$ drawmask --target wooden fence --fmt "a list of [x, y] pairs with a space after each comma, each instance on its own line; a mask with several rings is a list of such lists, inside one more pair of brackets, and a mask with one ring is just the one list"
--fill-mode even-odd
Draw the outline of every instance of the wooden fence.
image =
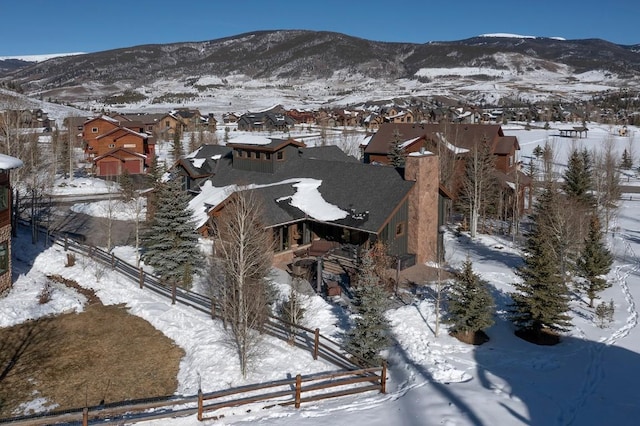
[[[91, 423], [112, 424], [132, 423], [145, 420], [176, 417], [197, 414], [199, 420], [203, 420], [204, 413], [227, 407], [239, 406], [263, 401], [266, 405], [294, 405], [297, 409], [303, 403], [371, 391], [386, 392], [386, 365], [373, 367], [365, 361], [346, 353], [340, 344], [322, 335], [319, 331], [286, 322], [277, 317], [270, 317], [264, 326], [262, 332], [285, 341], [292, 345], [309, 351], [315, 360], [321, 358], [344, 370], [308, 376], [297, 375], [294, 379], [250, 385], [226, 390], [188, 396], [176, 396], [110, 403], [106, 405], [12, 418], [0, 419], [0, 423], [24, 426], [34, 426], [73, 422], [87, 425]], [[181, 303], [216, 318], [216, 312], [222, 312], [210, 297], [174, 286], [168, 286], [160, 279], [114, 255], [99, 248], [85, 245], [66, 237], [52, 234], [45, 230], [47, 239], [69, 252], [87, 256], [93, 260], [111, 268], [139, 286], [171, 299], [173, 303]], [[267, 392], [257, 393], [268, 388]]]
[[[259, 402], [269, 402], [273, 405], [293, 405], [298, 409], [303, 403], [350, 395], [370, 391], [386, 392], [386, 364], [381, 367], [377, 367], [350, 371], [326, 373], [304, 377], [299, 374], [294, 378], [274, 382], [252, 385], [204, 394], [199, 391], [198, 400], [197, 418], [201, 421], [209, 419], [204, 417], [204, 413], [213, 411], [228, 407], [234, 407]], [[361, 386], [367, 383], [371, 384]]]

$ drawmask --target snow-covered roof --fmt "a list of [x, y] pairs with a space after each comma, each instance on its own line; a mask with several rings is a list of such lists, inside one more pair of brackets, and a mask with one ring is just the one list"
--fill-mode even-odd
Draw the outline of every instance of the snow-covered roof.
[[266, 145], [271, 144], [272, 140], [269, 136], [255, 135], [249, 135], [245, 134], [240, 137], [232, 138], [227, 142], [231, 144], [256, 145]]
[[3, 154], [0, 154], [0, 170], [9, 170], [19, 168], [23, 166], [23, 162], [19, 159], [14, 157]]
[[204, 226], [208, 219], [208, 212], [224, 201], [236, 191], [257, 189], [281, 185], [289, 185], [295, 189], [294, 195], [276, 200], [280, 202], [289, 200], [289, 205], [297, 208], [312, 218], [322, 221], [330, 221], [346, 218], [348, 213], [336, 206], [331, 204], [324, 200], [318, 189], [322, 183], [321, 180], [310, 178], [294, 178], [268, 184], [258, 185], [254, 184], [242, 186], [232, 185], [221, 187], [214, 187], [210, 181], [205, 181], [201, 188], [201, 192], [190, 201], [189, 207], [194, 213], [193, 215], [198, 227]]
[[442, 133], [438, 132], [434, 134], [438, 137], [438, 138], [446, 147], [448, 149], [454, 153], [457, 154], [461, 154], [469, 152], [469, 149], [458, 147], [450, 143]]

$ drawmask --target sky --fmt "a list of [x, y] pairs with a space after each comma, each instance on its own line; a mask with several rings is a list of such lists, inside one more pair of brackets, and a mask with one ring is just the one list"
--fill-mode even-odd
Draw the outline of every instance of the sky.
[[455, 41], [482, 34], [503, 33], [573, 39], [599, 38], [619, 44], [631, 45], [640, 43], [640, 27], [636, 24], [640, 12], [640, 2], [629, 0], [611, 0], [605, 3], [597, 0], [540, 1], [532, 3], [521, 3], [505, 0], [482, 1], [466, 0], [451, 2], [414, 1], [397, 4], [382, 0], [359, 1], [325, 0], [321, 2], [277, 0], [246, 0], [242, 2], [195, 0], [183, 3], [164, 0], [109, 1], [47, 0], [18, 1], [0, 0], [0, 56], [33, 55], [100, 51], [138, 45], [211, 40], [259, 30], [296, 29], [332, 31], [376, 41], [424, 43], [431, 41]]
[[[386, 395], [374, 392], [305, 404], [298, 410], [288, 406], [263, 409], [258, 405], [222, 409], [212, 414], [225, 416], [202, 424], [193, 416], [142, 422], [141, 426], [185, 426], [206, 425], [319, 426], [329, 424], [434, 426], [521, 425], [536, 426], [559, 425], [635, 425], [640, 414], [640, 391], [636, 382], [640, 374], [640, 330], [638, 326], [640, 291], [640, 242], [637, 223], [638, 197], [632, 200], [625, 198], [607, 236], [607, 243], [616, 260], [607, 278], [612, 286], [604, 291], [600, 301], [614, 300], [615, 314], [612, 322], [602, 329], [594, 321], [593, 310], [576, 297], [571, 303], [572, 328], [555, 347], [535, 346], [516, 337], [505, 313], [516, 277], [514, 267], [520, 264], [522, 252], [504, 235], [481, 235], [473, 241], [464, 232], [459, 238], [447, 230], [445, 240], [448, 264], [457, 268], [468, 258], [476, 271], [488, 284], [496, 303], [495, 324], [486, 331], [491, 340], [480, 347], [464, 344], [448, 335], [446, 323], [435, 337], [435, 301], [419, 292], [408, 304], [387, 311], [396, 344], [386, 353], [389, 365]], [[170, 301], [109, 270], [98, 276], [99, 267], [81, 256], [74, 266], [67, 267], [63, 247], [32, 245], [28, 229], [22, 228], [13, 242], [15, 286], [0, 302], [0, 328], [48, 315], [84, 309], [85, 297], [64, 285], [52, 284], [52, 301], [39, 305], [37, 297], [47, 281], [46, 274], [58, 274], [94, 291], [104, 304], [125, 304], [129, 312], [144, 319], [186, 351], [179, 368], [177, 395], [194, 395], [201, 383], [204, 393], [245, 384], [285, 379], [294, 375], [335, 371], [336, 367], [321, 360], [313, 361], [309, 352], [294, 348], [275, 338], [265, 337], [259, 358], [246, 379], [241, 377], [235, 355], [223, 344], [224, 332], [221, 322], [211, 320], [208, 315]], [[354, 316], [312, 292], [302, 297], [307, 328], [319, 327], [321, 334], [339, 342]], [[557, 128], [525, 130], [523, 125], [503, 125], [505, 135], [518, 137], [522, 156], [530, 157], [534, 148], [548, 140], [554, 148], [557, 171], [563, 171], [571, 144], [558, 137]], [[633, 127], [629, 137], [617, 136], [609, 126], [592, 123], [588, 136], [575, 142], [588, 149], [600, 148], [604, 140], [611, 140], [617, 153], [631, 145], [638, 154], [639, 128]], [[25, 413], [56, 408], [38, 391], [20, 408]], [[277, 269], [272, 277], [281, 297], [289, 292], [290, 280], [285, 272]], [[133, 264], [135, 257], [133, 246], [114, 247], [114, 255]], [[104, 182], [87, 179], [83, 186], [87, 193], [104, 190]], [[640, 179], [633, 171], [625, 171], [626, 184], [640, 185]], [[196, 279], [195, 290], [203, 294], [202, 281]], [[68, 185], [59, 187], [62, 192], [72, 188]]]

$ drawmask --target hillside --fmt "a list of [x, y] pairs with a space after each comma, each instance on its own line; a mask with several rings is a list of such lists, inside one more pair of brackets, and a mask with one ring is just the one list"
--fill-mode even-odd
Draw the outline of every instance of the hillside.
[[487, 102], [496, 104], [504, 98], [531, 100], [544, 99], [574, 100], [591, 97], [594, 93], [630, 86], [640, 81], [640, 46], [624, 46], [597, 39], [581, 40], [503, 36], [481, 36], [459, 41], [418, 44], [370, 41], [337, 33], [300, 30], [281, 31], [259, 31], [210, 41], [136, 46], [94, 53], [58, 57], [37, 63], [12, 60], [0, 61], [0, 81], [20, 86], [25, 93], [95, 108], [118, 105], [128, 108], [163, 108], [167, 105], [194, 104], [217, 111], [247, 109], [269, 104], [246, 104], [242, 98], [250, 91], [248, 99], [268, 99], [294, 107], [348, 104], [365, 92], [371, 100], [405, 97], [425, 97], [438, 95], [478, 102], [483, 96]]

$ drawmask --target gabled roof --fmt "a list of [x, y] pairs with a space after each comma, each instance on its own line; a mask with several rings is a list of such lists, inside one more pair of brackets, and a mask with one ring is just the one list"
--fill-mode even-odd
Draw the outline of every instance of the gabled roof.
[[[232, 167], [233, 158], [229, 156], [217, 160], [217, 171], [206, 180], [202, 187], [206, 190], [218, 190], [218, 195], [214, 198], [218, 204], [228, 195], [228, 191], [238, 190], [238, 184], [259, 190], [264, 197], [266, 211], [264, 220], [267, 227], [297, 220], [307, 219], [349, 227], [372, 233], [379, 233], [384, 225], [400, 203], [406, 198], [413, 187], [414, 182], [404, 180], [394, 167], [372, 165], [349, 161], [331, 161], [308, 158], [303, 155], [287, 159], [286, 166], [279, 168], [272, 173], [267, 173], [239, 170]], [[295, 185], [301, 181], [318, 183], [317, 190], [323, 202], [345, 212], [343, 217], [326, 220], [319, 219], [309, 212], [304, 212], [288, 199], [297, 190]], [[201, 217], [205, 210], [211, 208], [213, 204], [204, 205], [212, 198], [203, 193], [193, 200], [196, 217]], [[198, 205], [198, 197], [202, 200]]]
[[406, 141], [411, 139], [424, 137], [426, 139], [436, 141], [440, 140], [443, 135], [450, 144], [458, 148], [472, 149], [474, 145], [483, 140], [487, 140], [493, 144], [497, 143], [500, 138], [504, 137], [501, 126], [496, 124], [458, 124], [402, 123], [382, 123], [379, 129], [373, 136], [365, 149], [365, 153], [370, 154], [387, 154], [390, 150], [390, 146], [394, 139], [399, 132], [400, 141]]
[[178, 160], [176, 165], [180, 165], [192, 179], [196, 179], [206, 177], [215, 174], [217, 162], [224, 157], [230, 158], [232, 150], [228, 146], [214, 145], [203, 145], [197, 149], [197, 150]]
[[143, 159], [147, 159], [146, 155], [142, 154], [123, 148], [116, 148], [96, 158], [92, 161], [97, 162], [107, 157], [112, 157], [116, 158], [120, 160], [124, 160], [125, 158], [136, 157]]
[[96, 139], [97, 140], [110, 136], [112, 136], [114, 140], [122, 137], [129, 134], [139, 137], [143, 139], [148, 139], [148, 134], [144, 133], [137, 132], [126, 127], [119, 127], [111, 130], [106, 133], [97, 136]]

